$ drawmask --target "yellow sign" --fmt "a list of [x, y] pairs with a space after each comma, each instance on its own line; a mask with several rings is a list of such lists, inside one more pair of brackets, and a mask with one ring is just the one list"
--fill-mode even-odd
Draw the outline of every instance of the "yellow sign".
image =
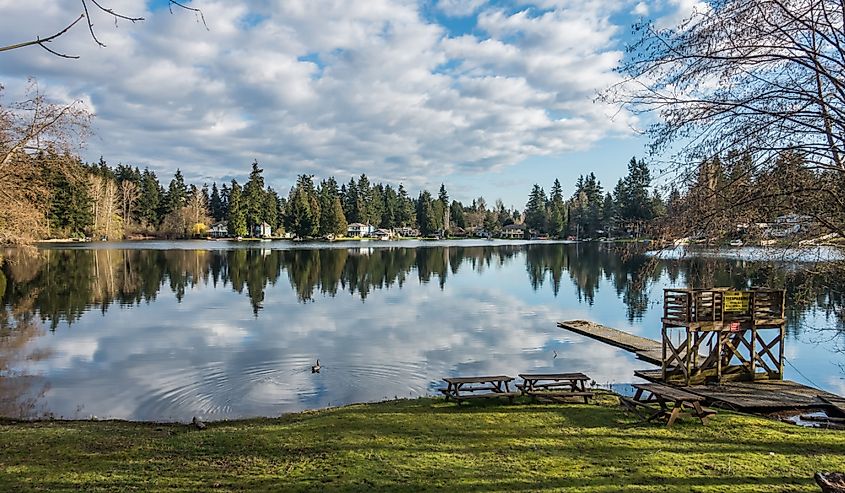
[[749, 311], [750, 296], [750, 292], [736, 291], [724, 292], [723, 301], [723, 312], [730, 313], [741, 313]]

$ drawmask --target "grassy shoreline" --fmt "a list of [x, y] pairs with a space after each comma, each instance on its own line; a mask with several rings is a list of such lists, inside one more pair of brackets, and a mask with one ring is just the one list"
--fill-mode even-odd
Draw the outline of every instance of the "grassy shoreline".
[[757, 417], [721, 412], [706, 427], [688, 419], [669, 430], [660, 425], [639, 425], [605, 397], [601, 405], [505, 404], [493, 403], [458, 406], [435, 398], [354, 405], [293, 414], [274, 419], [214, 422], [201, 431], [185, 425], [105, 421], [0, 422], [0, 491], [84, 490], [89, 491], [256, 491], [570, 491], [741, 492], [818, 491], [811, 476], [818, 470], [845, 470], [845, 433], [802, 428]]

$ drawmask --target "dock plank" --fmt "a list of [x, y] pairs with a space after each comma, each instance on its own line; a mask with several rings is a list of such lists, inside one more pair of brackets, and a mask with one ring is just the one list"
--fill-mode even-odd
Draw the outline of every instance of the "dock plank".
[[662, 342], [654, 340], [632, 334], [589, 321], [579, 320], [558, 322], [559, 327], [613, 346], [635, 354], [638, 359], [657, 365], [662, 365]]
[[[836, 407], [834, 403], [839, 402], [845, 404], [843, 398], [830, 393], [789, 380], [761, 380], [763, 381], [727, 382], [721, 384], [699, 385], [681, 387], [686, 391], [697, 394], [705, 398], [708, 404], [743, 411], [757, 410], [762, 411], [771, 411], [787, 409], [807, 409]], [[660, 382], [661, 370], [637, 370], [634, 375], [653, 382]]]
[[[636, 370], [634, 375], [648, 381], [664, 383], [701, 396], [708, 405], [730, 408], [740, 411], [757, 411], [766, 412], [788, 409], [828, 409], [845, 414], [845, 398], [819, 389], [788, 380], [764, 380], [725, 382], [720, 384], [708, 384], [688, 386], [680, 386], [670, 383], [662, 382], [662, 369]], [[557, 323], [559, 327], [633, 353], [640, 359], [657, 366], [662, 366], [662, 346], [660, 342], [584, 320], [574, 320]]]

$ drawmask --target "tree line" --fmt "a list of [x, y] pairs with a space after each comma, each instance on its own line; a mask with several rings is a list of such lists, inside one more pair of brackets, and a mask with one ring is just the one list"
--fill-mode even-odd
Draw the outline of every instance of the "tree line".
[[101, 158], [98, 163], [87, 164], [66, 156], [64, 167], [53, 167], [48, 163], [59, 158], [46, 151], [29, 157], [30, 165], [42, 171], [47, 197], [45, 237], [93, 237], [99, 239], [152, 236], [174, 238], [206, 236], [213, 224], [225, 224], [228, 235], [235, 237], [259, 236], [261, 225], [268, 225], [276, 236], [286, 231], [299, 238], [346, 237], [349, 224], [358, 223], [385, 229], [406, 228], [406, 235], [443, 236], [471, 233], [496, 234], [509, 225], [522, 224], [532, 232], [560, 237], [572, 234], [581, 237], [604, 233], [625, 232], [633, 224], [659, 217], [666, 210], [658, 193], [649, 194], [650, 180], [647, 164], [634, 158], [629, 164], [629, 175], [620, 180], [612, 193], [605, 194], [594, 173], [578, 179], [575, 192], [570, 199], [564, 201], [561, 183], [556, 179], [548, 198], [541, 187], [535, 185], [523, 212], [498, 200], [490, 208], [482, 196], [466, 205], [450, 198], [445, 185], [441, 185], [436, 196], [425, 189], [412, 198], [404, 186], [372, 182], [365, 174], [341, 184], [332, 176], [317, 182], [313, 175], [300, 175], [285, 197], [265, 184], [262, 167], [254, 161], [246, 181], [240, 184], [235, 178], [227, 183], [187, 184], [179, 169], [165, 185], [153, 171], [125, 165], [110, 166]]
[[543, 188], [535, 184], [529, 196], [525, 211], [524, 223], [527, 228], [546, 234], [553, 238], [564, 237], [584, 238], [632, 236], [654, 232], [655, 225], [666, 215], [667, 205], [658, 190], [653, 184], [647, 163], [634, 157], [628, 162], [628, 175], [619, 179], [612, 191], [606, 191], [593, 173], [579, 176], [575, 184], [575, 190], [570, 198], [564, 199], [562, 187], [559, 180], [555, 180], [547, 197]]

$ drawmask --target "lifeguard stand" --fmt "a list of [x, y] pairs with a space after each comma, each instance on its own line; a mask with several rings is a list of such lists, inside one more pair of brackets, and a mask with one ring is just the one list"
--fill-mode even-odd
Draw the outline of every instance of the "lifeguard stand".
[[692, 385], [712, 381], [724, 381], [770, 379], [783, 380], [785, 317], [785, 291], [759, 288], [736, 290], [728, 288], [704, 289], [664, 289], [664, 313], [662, 321], [662, 380]]

